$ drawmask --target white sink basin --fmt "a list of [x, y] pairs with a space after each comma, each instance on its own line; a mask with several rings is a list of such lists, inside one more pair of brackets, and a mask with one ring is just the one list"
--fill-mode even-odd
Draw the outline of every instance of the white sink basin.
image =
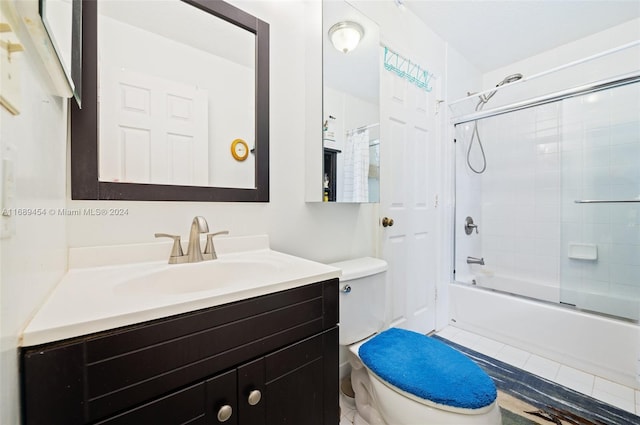
[[266, 235], [221, 238], [216, 243], [219, 259], [187, 264], [166, 264], [171, 243], [107, 247], [80, 248], [70, 256], [71, 267], [22, 333], [21, 346], [31, 346], [93, 333], [197, 310], [290, 289], [340, 276], [340, 269], [271, 250]]
[[168, 265], [157, 271], [133, 277], [115, 286], [114, 293], [118, 295], [135, 295], [150, 296], [163, 294], [168, 295], [189, 293], [215, 290], [230, 286], [242, 287], [252, 283], [257, 284], [267, 276], [275, 278], [282, 273], [286, 264], [282, 261], [266, 259], [220, 259], [191, 264]]

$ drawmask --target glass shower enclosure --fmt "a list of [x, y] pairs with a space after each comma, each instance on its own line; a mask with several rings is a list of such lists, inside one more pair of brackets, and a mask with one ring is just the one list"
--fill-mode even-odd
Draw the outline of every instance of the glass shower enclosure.
[[466, 284], [549, 302], [565, 304], [578, 309], [635, 321], [640, 320], [640, 71], [634, 75], [628, 74], [596, 83], [555, 92], [532, 101], [500, 105], [485, 114], [471, 113], [455, 120], [455, 166], [454, 283]]

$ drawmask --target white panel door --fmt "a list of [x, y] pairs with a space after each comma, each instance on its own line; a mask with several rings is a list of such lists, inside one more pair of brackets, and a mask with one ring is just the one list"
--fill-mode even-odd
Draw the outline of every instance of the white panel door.
[[[99, 153], [100, 180], [105, 181], [193, 185], [207, 185], [209, 172], [208, 161], [208, 94], [206, 90], [160, 78], [121, 69], [101, 69], [99, 125], [100, 130]], [[111, 105], [108, 110], [103, 110], [102, 105]]]
[[387, 287], [387, 320], [389, 325], [426, 333], [435, 329], [435, 295], [436, 281], [435, 230], [435, 169], [434, 164], [436, 151], [435, 136], [436, 121], [434, 116], [432, 95], [390, 72], [383, 71], [381, 82], [381, 130], [383, 134], [381, 146], [381, 216], [393, 219], [393, 226], [381, 227], [382, 256], [389, 264]]

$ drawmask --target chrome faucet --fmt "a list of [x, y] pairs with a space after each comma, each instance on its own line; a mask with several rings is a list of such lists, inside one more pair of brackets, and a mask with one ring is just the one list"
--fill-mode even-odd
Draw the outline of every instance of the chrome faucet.
[[202, 253], [200, 242], [200, 233], [207, 233], [209, 230], [207, 222], [204, 217], [200, 216], [196, 216], [193, 220], [191, 226], [189, 237], [188, 247], [187, 252], [187, 261], [190, 263], [196, 262], [200, 262], [204, 260]]
[[207, 234], [207, 243], [203, 254], [201, 249], [200, 238], [200, 234], [209, 232], [208, 224], [205, 218], [201, 216], [195, 216], [192, 222], [190, 230], [187, 254], [183, 253], [180, 237], [179, 235], [173, 235], [162, 233], [156, 233], [155, 238], [164, 237], [172, 238], [174, 242], [169, 260], [169, 264], [176, 264], [202, 262], [200, 261], [217, 259], [217, 255], [213, 243], [213, 237], [222, 234], [228, 234], [228, 231], [222, 231], [210, 234]]
[[468, 256], [467, 257], [466, 261], [468, 265], [469, 264], [474, 264], [485, 265], [484, 260], [484, 258], [479, 258]]

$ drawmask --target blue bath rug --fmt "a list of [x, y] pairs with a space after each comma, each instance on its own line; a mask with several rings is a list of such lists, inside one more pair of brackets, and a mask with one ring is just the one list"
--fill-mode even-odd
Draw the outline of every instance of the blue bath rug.
[[420, 398], [436, 403], [448, 406], [469, 409], [475, 409], [487, 406], [494, 402], [497, 396], [496, 388], [490, 377], [477, 365], [463, 354], [440, 341], [418, 333], [402, 329], [392, 328], [385, 331], [363, 344], [359, 350], [359, 355], [364, 364], [378, 376], [388, 383]]
[[[640, 417], [631, 413], [610, 405], [541, 377], [532, 374], [516, 367], [487, 356], [438, 336], [431, 337], [437, 339], [458, 350], [466, 355], [480, 366], [495, 382], [499, 390], [535, 407], [533, 411], [521, 412], [518, 420], [525, 421], [527, 417], [533, 419], [545, 417], [550, 425], [555, 423], [589, 425], [640, 425]], [[504, 415], [510, 413], [502, 410], [503, 418], [503, 424], [519, 424], [524, 422], [512, 422]]]

